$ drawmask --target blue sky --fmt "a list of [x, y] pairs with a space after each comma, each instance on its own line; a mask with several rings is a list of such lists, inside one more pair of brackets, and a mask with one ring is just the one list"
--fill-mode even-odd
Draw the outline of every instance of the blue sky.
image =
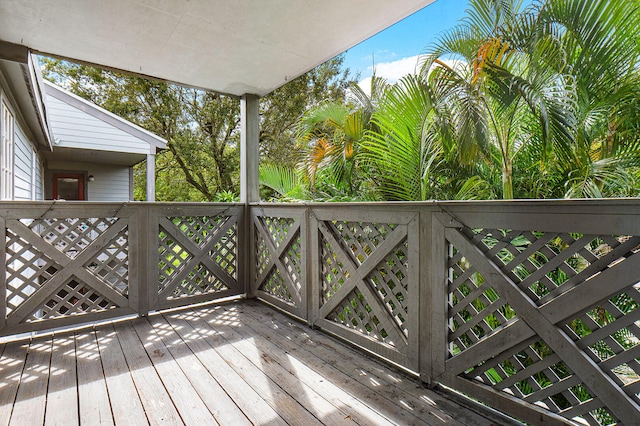
[[417, 62], [417, 57], [429, 43], [435, 40], [439, 33], [453, 27], [463, 17], [468, 4], [468, 0], [436, 0], [435, 2], [418, 12], [347, 51], [345, 58], [344, 66], [349, 68], [353, 74], [360, 72], [360, 81], [372, 75], [372, 64], [375, 59], [377, 75], [393, 81], [414, 70]]

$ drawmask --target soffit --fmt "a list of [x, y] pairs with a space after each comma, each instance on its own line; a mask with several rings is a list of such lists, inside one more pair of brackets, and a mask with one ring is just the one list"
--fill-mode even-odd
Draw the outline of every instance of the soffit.
[[0, 0], [0, 40], [25, 46], [37, 52], [120, 70], [237, 96], [247, 93], [264, 95], [407, 16], [426, 6], [435, 0], [139, 0]]

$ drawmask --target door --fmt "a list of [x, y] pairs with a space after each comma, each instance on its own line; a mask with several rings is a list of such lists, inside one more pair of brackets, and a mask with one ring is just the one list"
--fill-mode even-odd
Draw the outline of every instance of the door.
[[72, 174], [66, 173], [62, 174], [58, 173], [59, 174], [53, 174], [52, 193], [53, 199], [59, 199], [71, 201], [78, 200], [85, 200], [84, 179], [84, 174]]

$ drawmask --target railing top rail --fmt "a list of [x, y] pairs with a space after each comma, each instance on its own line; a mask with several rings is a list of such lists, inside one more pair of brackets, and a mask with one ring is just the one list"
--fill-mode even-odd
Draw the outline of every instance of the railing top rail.
[[424, 207], [433, 206], [466, 207], [472, 208], [494, 206], [609, 206], [629, 206], [640, 207], [640, 198], [601, 198], [599, 199], [524, 199], [502, 200], [445, 200], [411, 201], [339, 202], [264, 202], [250, 203], [250, 207], [295, 207], [302, 208], [306, 207], [321, 208], [329, 208], [339, 206], [369, 207], [374, 206], [383, 206], [387, 207], [398, 206]]

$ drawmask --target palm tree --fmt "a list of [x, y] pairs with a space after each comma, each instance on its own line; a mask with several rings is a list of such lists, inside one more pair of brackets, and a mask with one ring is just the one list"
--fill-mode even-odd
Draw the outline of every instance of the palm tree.
[[551, 36], [538, 32], [536, 16], [532, 7], [523, 11], [520, 0], [471, 0], [468, 15], [457, 27], [441, 36], [435, 44], [430, 46], [423, 57], [422, 74], [431, 81], [453, 123], [455, 147], [461, 164], [483, 161], [500, 165], [503, 199], [513, 198], [513, 166], [518, 153], [531, 139], [532, 133], [540, 136], [540, 161], [547, 159], [553, 144], [565, 152], [571, 144], [574, 121], [573, 87], [570, 80], [562, 71], [563, 56], [558, 41]]
[[443, 159], [443, 144], [435, 116], [433, 95], [427, 83], [418, 76], [408, 75], [387, 90], [371, 120], [374, 129], [368, 132], [363, 144], [363, 158], [371, 165], [378, 189], [385, 200], [425, 200], [433, 197], [433, 181], [432, 172]]
[[557, 35], [566, 59], [566, 66], [574, 80], [577, 97], [577, 125], [575, 131], [575, 142], [569, 151], [564, 153], [558, 164], [560, 181], [565, 181], [565, 197], [578, 197], [636, 196], [639, 192], [638, 181], [638, 168], [640, 164], [640, 125], [639, 102], [640, 90], [639, 55], [637, 30], [640, 26], [640, 3], [636, 0], [629, 1], [583, 0], [557, 0], [540, 5], [538, 13], [540, 28], [549, 33]]
[[366, 130], [370, 128], [370, 120], [389, 85], [385, 80], [374, 75], [371, 80], [371, 86], [369, 95], [355, 83], [350, 87], [348, 95], [349, 102], [345, 105], [336, 103], [325, 103], [311, 109], [303, 116], [298, 124], [298, 142], [302, 147], [304, 155], [300, 165], [305, 173], [312, 192], [318, 189], [318, 176], [320, 176], [325, 188], [329, 187], [329, 197], [361, 198], [360, 189], [364, 174], [359, 171], [360, 146]]

